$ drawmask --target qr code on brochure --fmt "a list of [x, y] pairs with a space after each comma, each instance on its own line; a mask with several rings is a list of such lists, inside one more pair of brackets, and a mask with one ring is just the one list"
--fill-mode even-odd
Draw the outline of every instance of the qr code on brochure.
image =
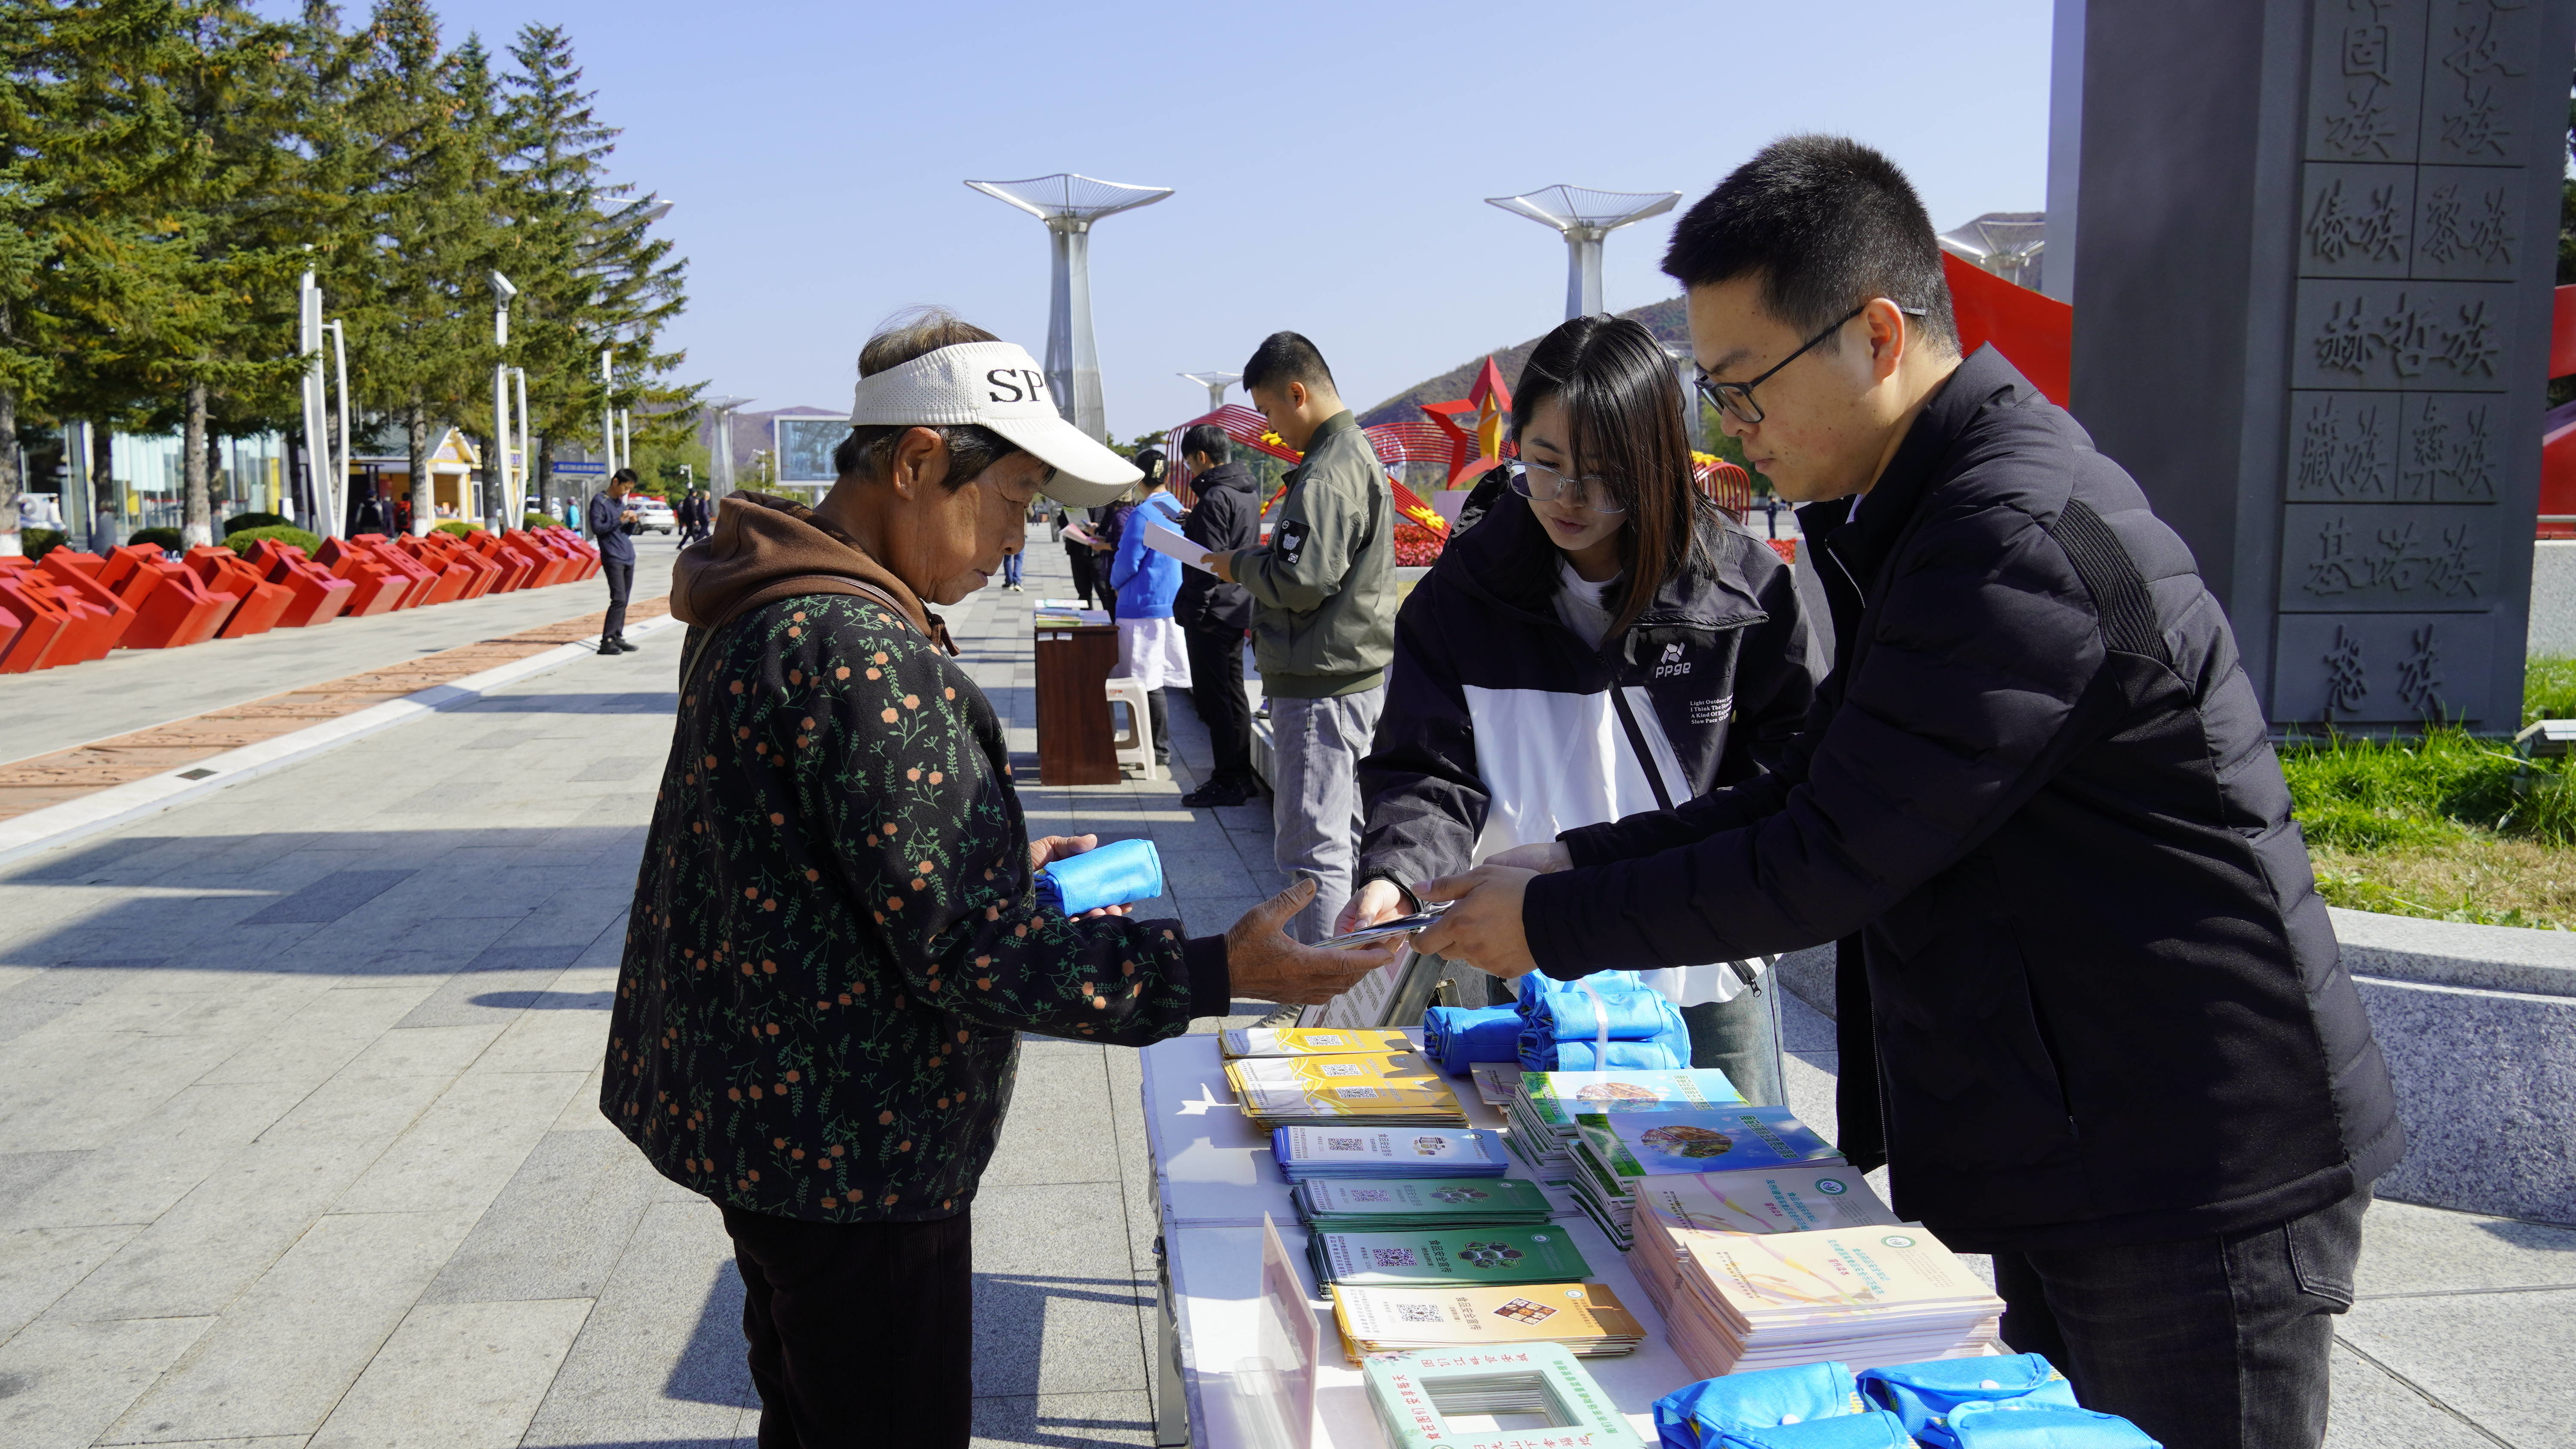
[[1391, 1190], [1379, 1188], [1354, 1188], [1349, 1190], [1349, 1200], [1356, 1202], [1388, 1202], [1393, 1200]]
[[1322, 1075], [1329, 1077], [1357, 1077], [1365, 1074], [1365, 1069], [1361, 1064], [1348, 1062], [1334, 1063], [1323, 1063], [1321, 1070]]
[[1379, 1268], [1406, 1268], [1418, 1266], [1418, 1257], [1413, 1249], [1402, 1247], [1378, 1247], [1365, 1250], [1372, 1265]]
[[1443, 1311], [1438, 1305], [1430, 1304], [1399, 1303], [1392, 1305], [1397, 1319], [1401, 1322], [1411, 1324], [1440, 1324], [1444, 1318]]
[[1365, 1150], [1366, 1139], [1362, 1137], [1329, 1137], [1325, 1139], [1326, 1150], [1338, 1152], [1356, 1152]]

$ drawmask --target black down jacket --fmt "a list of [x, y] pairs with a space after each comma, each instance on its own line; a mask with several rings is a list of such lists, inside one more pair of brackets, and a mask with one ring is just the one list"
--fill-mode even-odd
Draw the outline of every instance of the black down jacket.
[[1522, 913], [1537, 963], [1552, 974], [1751, 956], [1859, 936], [1841, 982], [1846, 1152], [1870, 1161], [1869, 1120], [1880, 1108], [1896, 1208], [1964, 1252], [2150, 1243], [2271, 1225], [2343, 1198], [2393, 1166], [2404, 1149], [2389, 1078], [2314, 883], [2265, 721], [2226, 620], [2182, 541], [2155, 517], [2135, 483], [1991, 349], [1979, 350], [1927, 405], [1856, 516], [1834, 528], [1842, 502], [1805, 511], [1844, 647], [1804, 730], [1773, 774], [1667, 811], [1565, 833], [1577, 869], [1533, 880]]
[[[1230, 552], [1254, 546], [1258, 541], [1260, 507], [1251, 473], [1241, 465], [1229, 462], [1207, 470], [1191, 482], [1197, 499], [1183, 521], [1183, 536], [1213, 552]], [[1174, 606], [1174, 616], [1184, 628], [1210, 632], [1239, 631], [1250, 628], [1254, 609], [1250, 594], [1240, 585], [1224, 582], [1209, 572], [1185, 568]]]
[[1403, 886], [1466, 869], [1476, 857], [1531, 839], [1551, 839], [1566, 825], [1614, 819], [1624, 811], [1667, 806], [1760, 774], [1798, 732], [1829, 661], [1827, 638], [1810, 627], [1791, 571], [1768, 546], [1709, 515], [1698, 528], [1707, 563], [1670, 577], [1625, 633], [1588, 646], [1556, 613], [1562, 557], [1523, 498], [1503, 492], [1480, 527], [1453, 542], [1399, 610], [1387, 698], [1359, 779], [1366, 815], [1356, 882], [1385, 878]]

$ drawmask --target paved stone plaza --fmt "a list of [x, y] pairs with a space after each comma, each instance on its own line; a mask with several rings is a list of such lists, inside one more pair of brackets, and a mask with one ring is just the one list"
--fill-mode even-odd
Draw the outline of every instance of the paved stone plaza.
[[[738, 1286], [715, 1209], [653, 1175], [593, 1105], [623, 918], [667, 736], [679, 635], [669, 630], [626, 658], [586, 657], [441, 714], [0, 870], [0, 1445], [23, 1449], [138, 1443], [302, 1449], [748, 1444], [758, 1415], [741, 1359]], [[977, 1204], [979, 1434], [995, 1445], [1150, 1444], [1155, 1224], [1133, 1052], [1031, 1038], [1003, 1144]], [[2340, 1323], [2335, 1446], [2576, 1446], [2576, 1231], [2383, 1203], [2373, 1214], [2359, 1308]], [[598, 607], [596, 584], [405, 615], [373, 658], [337, 626], [234, 653], [229, 679], [203, 671], [159, 697], [154, 669], [189, 670], [195, 650], [0, 681], [0, 754], [13, 758]], [[1152, 836], [1165, 856], [1171, 914], [1214, 932], [1274, 887], [1266, 807], [1184, 811], [1179, 781], [1025, 792], [1033, 830]], [[1065, 556], [1034, 533], [1027, 595], [987, 591], [947, 616], [1032, 766], [1029, 602], [1064, 590]], [[1831, 1134], [1831, 1024], [1790, 1001], [1793, 1105]], [[1205, 737], [1175, 700], [1179, 753], [1204, 767]], [[648, 539], [644, 571], [658, 592], [670, 549]]]

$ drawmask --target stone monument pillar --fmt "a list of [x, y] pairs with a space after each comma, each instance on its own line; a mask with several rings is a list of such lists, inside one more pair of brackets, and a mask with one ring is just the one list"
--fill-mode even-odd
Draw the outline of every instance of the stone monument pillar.
[[2446, 718], [2492, 733], [2518, 726], [2568, 90], [2576, 59], [2576, 0], [2090, 0], [2086, 16], [2072, 409], [2105, 453], [2131, 468], [2164, 518], [2183, 533], [2232, 620], [2251, 676], [2277, 728], [2382, 730]]

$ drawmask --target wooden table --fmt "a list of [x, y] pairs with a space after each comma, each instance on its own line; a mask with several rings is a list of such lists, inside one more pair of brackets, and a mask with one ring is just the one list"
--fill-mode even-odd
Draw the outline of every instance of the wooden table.
[[1118, 659], [1118, 636], [1112, 623], [1072, 625], [1038, 625], [1035, 630], [1037, 736], [1040, 782], [1047, 786], [1117, 784], [1123, 779], [1115, 754], [1105, 684]]

